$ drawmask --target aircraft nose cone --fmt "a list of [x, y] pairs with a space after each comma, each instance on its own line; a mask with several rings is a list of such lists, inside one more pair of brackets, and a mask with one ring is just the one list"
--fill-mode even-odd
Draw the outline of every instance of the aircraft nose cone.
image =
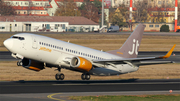
[[13, 40], [12, 39], [8, 39], [3, 42], [3, 43], [5, 47], [9, 50], [11, 50], [11, 49], [13, 46]]

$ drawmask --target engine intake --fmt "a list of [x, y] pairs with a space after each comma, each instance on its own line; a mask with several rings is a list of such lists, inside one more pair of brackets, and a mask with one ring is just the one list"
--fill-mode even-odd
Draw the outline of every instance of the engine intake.
[[44, 63], [32, 60], [25, 58], [22, 60], [22, 66], [28, 69], [36, 71], [40, 71], [40, 70], [44, 69]]
[[73, 57], [71, 60], [70, 65], [71, 67], [82, 70], [89, 72], [92, 68], [92, 63], [86, 59], [81, 57]]

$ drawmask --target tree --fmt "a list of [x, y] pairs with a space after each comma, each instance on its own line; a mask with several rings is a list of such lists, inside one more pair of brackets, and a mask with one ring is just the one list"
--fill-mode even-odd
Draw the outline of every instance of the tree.
[[128, 24], [125, 23], [127, 22], [123, 22], [123, 18], [122, 15], [116, 14], [113, 16], [112, 23], [112, 25], [119, 25], [117, 26], [122, 27]]
[[148, 12], [149, 14], [148, 9], [148, 5], [147, 0], [141, 0], [143, 1], [139, 1], [135, 2], [134, 6], [136, 9], [135, 13], [134, 11], [133, 14], [134, 20], [137, 22], [145, 22], [149, 21], [148, 16]]
[[109, 21], [111, 24], [113, 17], [113, 16], [115, 12], [116, 9], [114, 8], [109, 8]]
[[59, 8], [56, 10], [55, 15], [56, 16], [81, 16], [81, 13], [78, 9], [76, 5], [76, 3], [71, 0], [66, 2], [65, 1], [63, 2], [61, 3], [63, 4], [59, 4]]
[[118, 8], [116, 10], [110, 9], [110, 13], [109, 17], [110, 19], [109, 20], [112, 24], [113, 25], [119, 25], [117, 26], [122, 27], [128, 25], [128, 22], [127, 24], [129, 17], [129, 13], [128, 9], [124, 4], [120, 4]]
[[[180, 23], [180, 3], [178, 3], [178, 23]], [[173, 17], [176, 15], [169, 15]]]
[[94, 0], [93, 5], [94, 3], [94, 6], [98, 8], [98, 13], [100, 14], [101, 13], [102, 3], [98, 0]]
[[0, 1], [0, 15], [5, 16], [16, 15], [15, 11], [11, 5], [2, 1]]
[[100, 17], [98, 13], [98, 9], [97, 6], [96, 8], [94, 4], [90, 2], [85, 2], [87, 3], [84, 3], [83, 7], [84, 5], [84, 9], [81, 10], [81, 15], [97, 23], [99, 22], [99, 19]]
[[169, 31], [169, 26], [167, 25], [162, 25], [160, 29], [160, 32], [169, 32], [170, 30]]
[[125, 4], [120, 4], [119, 6], [120, 12], [119, 12], [125, 20], [127, 23], [129, 19], [129, 12], [128, 7], [125, 6]]

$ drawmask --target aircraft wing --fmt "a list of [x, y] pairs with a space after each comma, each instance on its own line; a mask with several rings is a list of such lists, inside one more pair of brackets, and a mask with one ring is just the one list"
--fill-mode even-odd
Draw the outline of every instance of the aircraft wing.
[[[104, 63], [109, 62], [107, 63], [112, 63], [119, 64], [117, 63], [128, 61], [133, 63], [134, 61], [135, 65], [137, 63], [139, 65], [141, 65], [140, 61], [154, 60], [157, 59], [165, 59], [170, 57], [176, 45], [174, 45], [171, 49], [166, 55], [162, 56], [153, 57], [149, 57], [135, 58], [126, 58], [116, 59], [112, 59], [98, 60], [93, 60], [94, 63]], [[157, 62], [153, 63], [148, 62], [147, 65], [154, 64], [158, 64], [158, 60]], [[159, 61], [160, 65], [162, 63], [166, 63], [165, 62]], [[142, 65], [145, 65], [147, 63], [142, 63]], [[171, 63], [171, 61], [166, 62], [168, 63]]]

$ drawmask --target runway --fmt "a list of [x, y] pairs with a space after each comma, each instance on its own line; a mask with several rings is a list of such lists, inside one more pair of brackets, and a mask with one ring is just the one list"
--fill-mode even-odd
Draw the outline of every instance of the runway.
[[102, 92], [121, 91], [151, 91], [170, 90], [180, 90], [180, 79], [160, 80], [145, 80], [132, 79], [128, 80], [99, 80], [81, 81], [83, 80], [77, 81], [72, 81], [74, 80], [66, 81], [68, 80], [62, 81], [20, 81], [4, 82], [0, 82], [0, 94], [8, 94], [27, 93], [47, 93], [52, 92], [50, 93], [67, 92]]
[[[0, 98], [3, 99], [10, 99], [6, 101], [11, 101], [13, 97], [13, 101], [17, 101], [15, 99], [16, 97], [19, 101], [26, 98], [31, 100], [35, 100], [42, 101], [40, 100], [48, 101], [52, 101], [54, 97], [58, 98], [59, 100], [60, 96], [63, 96], [66, 100], [68, 96], [77, 96], [98, 95], [131, 95], [152, 94], [170, 94], [168, 90], [173, 90], [173, 94], [180, 94], [180, 79], [174, 79], [160, 80], [162, 79], [154, 80], [146, 80], [131, 79], [127, 80], [96, 80], [84, 81], [80, 80], [80, 81], [67, 80], [63, 81], [13, 81], [9, 82], [5, 81], [0, 82]], [[4, 101], [6, 100], [2, 100], [0, 101]]]

